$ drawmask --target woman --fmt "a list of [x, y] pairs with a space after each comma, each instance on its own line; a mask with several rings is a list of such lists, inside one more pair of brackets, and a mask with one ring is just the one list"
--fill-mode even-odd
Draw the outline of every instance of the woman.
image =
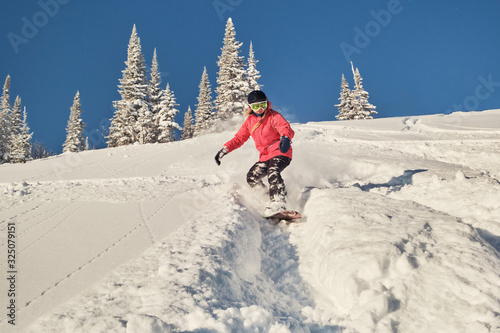
[[253, 188], [266, 188], [262, 180], [266, 175], [269, 183], [269, 191], [270, 201], [265, 210], [264, 215], [269, 216], [282, 211], [286, 210], [286, 190], [284, 182], [281, 176], [281, 172], [290, 164], [292, 157], [291, 139], [293, 138], [294, 133], [289, 124], [280, 113], [271, 109], [271, 105], [263, 91], [258, 90], [251, 92], [248, 96], [248, 108], [245, 113], [247, 117], [245, 121], [232, 140], [228, 141], [215, 157], [216, 162], [219, 166], [221, 158], [232, 151], [242, 146], [248, 139], [251, 135], [259, 152], [259, 161], [252, 166], [247, 174], [247, 182]]

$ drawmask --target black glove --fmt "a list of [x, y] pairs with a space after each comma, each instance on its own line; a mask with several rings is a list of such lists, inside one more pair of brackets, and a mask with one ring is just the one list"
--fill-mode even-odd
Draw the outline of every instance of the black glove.
[[224, 147], [216, 154], [215, 158], [216, 164], [220, 166], [221, 162], [220, 163], [220, 159], [225, 156], [228, 152], [226, 147]]
[[290, 145], [291, 143], [289, 138], [285, 136], [282, 136], [281, 138], [279, 148], [280, 146], [280, 152], [284, 154], [290, 149]]

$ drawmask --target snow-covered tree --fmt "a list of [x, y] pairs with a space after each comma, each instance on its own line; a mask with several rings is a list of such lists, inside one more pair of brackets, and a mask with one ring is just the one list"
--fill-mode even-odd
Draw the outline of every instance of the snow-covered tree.
[[136, 135], [136, 142], [141, 144], [152, 143], [156, 142], [157, 134], [157, 127], [154, 121], [153, 114], [149, 106], [145, 102], [138, 112], [138, 117], [134, 127]]
[[70, 110], [70, 114], [66, 130], [67, 134], [66, 139], [63, 145], [63, 152], [79, 152], [85, 150], [85, 139], [83, 133], [85, 128], [85, 124], [81, 118], [82, 111], [79, 92], [78, 90], [74, 98], [73, 104]]
[[21, 99], [18, 95], [16, 98], [9, 117], [9, 123], [7, 131], [8, 131], [7, 149], [7, 156], [8, 156], [7, 160], [14, 163], [18, 163], [12, 160], [14, 148], [15, 141], [18, 139], [18, 135], [21, 131], [22, 117], [23, 117], [22, 110], [22, 104]]
[[148, 135], [148, 140], [147, 138], [146, 143], [152, 143], [156, 142], [158, 135], [158, 128], [153, 122], [155, 115], [159, 113], [161, 106], [161, 99], [163, 93], [161, 87], [161, 73], [159, 72], [159, 68], [157, 60], [157, 53], [155, 47], [152, 63], [149, 82], [148, 90], [149, 100], [149, 104], [151, 112], [151, 131]]
[[349, 86], [343, 74], [342, 77], [340, 103], [335, 105], [339, 110], [339, 114], [335, 117], [340, 120], [374, 119], [372, 115], [378, 113], [375, 111], [376, 107], [368, 102], [369, 93], [364, 90], [362, 83], [362, 79], [358, 68], [355, 69], [351, 61], [351, 65], [355, 83], [355, 90], [349, 90]]
[[18, 117], [21, 115], [21, 99], [17, 96], [13, 110], [13, 114], [15, 117], [16, 126], [13, 130], [12, 133], [10, 149], [10, 161], [13, 163], [24, 163], [31, 159], [31, 154], [32, 144], [31, 142], [33, 133], [30, 133], [30, 130], [27, 124], [27, 114], [25, 109], [22, 114], [22, 118]]
[[114, 116], [111, 120], [108, 137], [108, 146], [113, 147], [131, 144], [139, 141], [136, 123], [141, 109], [148, 104], [148, 86], [145, 62], [140, 43], [140, 39], [137, 34], [136, 26], [134, 24], [131, 37], [129, 41], [127, 61], [125, 62], [126, 68], [121, 72], [123, 73], [118, 90], [121, 96], [121, 100], [114, 102], [115, 112]]
[[20, 131], [22, 120], [23, 115], [22, 112], [22, 104], [20, 96], [17, 96], [14, 103], [9, 119], [10, 120], [9, 124], [10, 128], [9, 130], [10, 134], [10, 142], [12, 142], [14, 136], [18, 134]]
[[9, 74], [6, 78], [3, 88], [3, 90], [0, 103], [0, 107], [1, 111], [5, 111], [10, 112], [11, 105], [10, 102], [10, 91], [11, 79]]
[[338, 115], [335, 117], [340, 120], [347, 120], [352, 119], [353, 105], [352, 96], [352, 92], [349, 88], [349, 84], [342, 73], [341, 91], [339, 100], [341, 100], [339, 104], [335, 105], [338, 109]]
[[199, 96], [197, 97], [198, 103], [196, 106], [195, 115], [195, 120], [194, 131], [193, 136], [198, 136], [203, 132], [208, 130], [210, 126], [210, 123], [213, 117], [213, 110], [214, 108], [211, 96], [211, 87], [206, 69], [204, 66], [204, 69], [201, 80], [199, 86]]
[[181, 138], [183, 140], [189, 139], [193, 137], [194, 131], [194, 127], [192, 113], [190, 106], [189, 105], [187, 112], [185, 113], [183, 127], [183, 132]]
[[258, 61], [255, 58], [252, 41], [251, 43], [250, 41], [250, 46], [248, 60], [248, 64], [246, 76], [247, 76], [248, 83], [249, 89], [248, 93], [249, 93], [254, 90], [261, 90], [262, 86], [262, 85], [258, 84], [258, 80], [261, 76], [259, 71], [256, 69], [256, 65]]
[[244, 57], [239, 56], [240, 50], [242, 43], [237, 42], [235, 38], [236, 32], [231, 18], [229, 18], [226, 25], [224, 41], [221, 54], [218, 61], [219, 70], [217, 80], [218, 85], [216, 89], [217, 96], [215, 102], [215, 106], [218, 119], [225, 120], [230, 118], [235, 114], [239, 114], [244, 110], [246, 103], [246, 98], [248, 90], [248, 82], [246, 76]]
[[10, 81], [11, 83], [10, 74], [6, 78], [3, 88], [3, 91], [0, 102], [0, 164], [8, 160], [9, 152], [9, 143], [11, 140], [11, 136], [10, 129], [11, 131], [10, 118], [11, 109], [10, 98]]
[[161, 105], [159, 112], [155, 116], [155, 123], [157, 124], [159, 131], [157, 142], [164, 143], [174, 141], [174, 129], [183, 130], [175, 121], [175, 116], [180, 112], [176, 107], [180, 105], [176, 103], [176, 99], [174, 93], [170, 88], [169, 84], [167, 84], [166, 89], [163, 91], [160, 105]]
[[377, 114], [376, 110], [375, 112], [376, 107], [368, 102], [369, 95], [367, 91], [364, 90], [362, 83], [362, 79], [358, 68], [354, 69], [352, 62], [351, 63], [352, 69], [354, 77], [355, 84], [355, 88], [352, 93], [353, 99], [353, 113], [354, 115], [352, 119], [373, 119], [373, 114]]

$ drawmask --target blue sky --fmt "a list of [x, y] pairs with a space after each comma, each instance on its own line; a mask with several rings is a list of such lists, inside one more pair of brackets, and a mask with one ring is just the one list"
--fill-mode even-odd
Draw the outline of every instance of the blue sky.
[[216, 85], [217, 61], [222, 43], [226, 21], [230, 16], [235, 24], [237, 41], [243, 42], [242, 55], [247, 56], [249, 44], [252, 40], [264, 90], [273, 104], [279, 107], [295, 122], [334, 120], [340, 89], [341, 74], [345, 74], [352, 88], [353, 82], [349, 60], [359, 69], [372, 104], [377, 105], [378, 117], [417, 115], [500, 108], [500, 2], [496, 0], [469, 1], [461, 0], [306, 1], [232, 0], [141, 0], [87, 0], [28, 0], [22, 1], [1, 1], [0, 6], [0, 81], [11, 75], [11, 103], [18, 94], [27, 108], [29, 125], [34, 133], [34, 139], [45, 143], [56, 152], [60, 152], [66, 135], [65, 130], [75, 92], [80, 90], [84, 121], [93, 145], [104, 147], [104, 141], [98, 134], [98, 128], [108, 125], [114, 111], [111, 102], [120, 98], [116, 88], [126, 59], [127, 47], [133, 24], [136, 24], [148, 67], [156, 47], [164, 86], [169, 83], [180, 105], [177, 121], [182, 124], [183, 114], [190, 105], [194, 111], [202, 70], [206, 65], [213, 90]]

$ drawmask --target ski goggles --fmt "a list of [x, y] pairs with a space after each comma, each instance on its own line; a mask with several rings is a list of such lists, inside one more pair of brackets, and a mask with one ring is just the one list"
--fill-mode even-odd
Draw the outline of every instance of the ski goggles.
[[267, 109], [268, 105], [267, 101], [262, 101], [264, 102], [259, 102], [251, 104], [250, 103], [250, 107], [253, 111], [257, 111], [261, 109]]

